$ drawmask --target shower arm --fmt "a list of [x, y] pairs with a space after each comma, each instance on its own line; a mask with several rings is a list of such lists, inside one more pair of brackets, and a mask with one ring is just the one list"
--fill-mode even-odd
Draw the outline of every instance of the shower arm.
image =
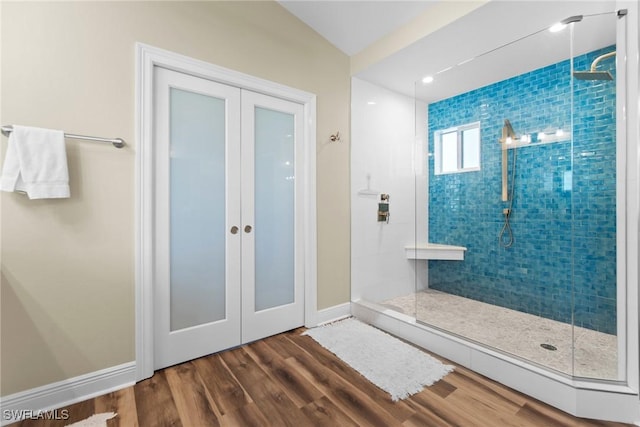
[[612, 57], [616, 55], [616, 54], [617, 53], [614, 51], [607, 53], [600, 56], [595, 59], [592, 64], [590, 71], [594, 73], [599, 62], [605, 59]]

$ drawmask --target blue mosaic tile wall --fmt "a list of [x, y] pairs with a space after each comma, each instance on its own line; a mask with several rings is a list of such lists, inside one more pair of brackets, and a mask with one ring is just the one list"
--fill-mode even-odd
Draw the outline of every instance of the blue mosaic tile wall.
[[[612, 334], [616, 333], [616, 163], [615, 136], [615, 82], [574, 80], [573, 140], [518, 148], [516, 152], [515, 194], [510, 222], [515, 240], [511, 248], [502, 248], [497, 238], [504, 223], [503, 209], [509, 205], [501, 200], [501, 150], [499, 142], [504, 119], [509, 119], [517, 134], [532, 133], [549, 128], [571, 130], [571, 109], [570, 62], [565, 61], [429, 105], [429, 152], [434, 153], [434, 131], [477, 121], [481, 122], [481, 171], [434, 176], [434, 158], [429, 157], [429, 242], [467, 246], [465, 261], [429, 261], [429, 287], [439, 290], [545, 317]], [[613, 46], [574, 59], [574, 70], [587, 70], [598, 55], [615, 50]], [[615, 76], [614, 63], [612, 59], [601, 62], [599, 68], [609, 69]], [[509, 177], [513, 166], [512, 150], [509, 150]]]

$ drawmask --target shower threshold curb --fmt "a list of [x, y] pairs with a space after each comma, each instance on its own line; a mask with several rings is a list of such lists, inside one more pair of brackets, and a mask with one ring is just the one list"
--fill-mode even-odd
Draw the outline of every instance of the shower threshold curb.
[[550, 371], [505, 354], [448, 334], [442, 331], [417, 323], [414, 318], [376, 304], [362, 301], [352, 301], [351, 306], [351, 314], [361, 320], [399, 337], [514, 389], [540, 400], [575, 416], [619, 422], [633, 423], [640, 421], [640, 408], [638, 404], [638, 393], [625, 384], [600, 381], [591, 381], [579, 380]]

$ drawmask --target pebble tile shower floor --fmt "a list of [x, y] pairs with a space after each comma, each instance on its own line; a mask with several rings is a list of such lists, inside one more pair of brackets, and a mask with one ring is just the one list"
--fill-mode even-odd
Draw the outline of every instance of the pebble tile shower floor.
[[[516, 356], [573, 376], [603, 379], [617, 379], [617, 336], [578, 327], [573, 328], [568, 324], [434, 290], [427, 290], [381, 302], [384, 307], [413, 316], [415, 309], [416, 319], [421, 322]], [[552, 345], [558, 350], [543, 349], [542, 344]]]

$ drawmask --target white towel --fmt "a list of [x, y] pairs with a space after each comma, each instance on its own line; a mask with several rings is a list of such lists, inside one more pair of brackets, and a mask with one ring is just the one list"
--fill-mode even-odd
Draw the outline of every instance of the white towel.
[[63, 131], [21, 126], [13, 126], [13, 130], [10, 135], [2, 173], [0, 180], [0, 190], [9, 192], [16, 191], [25, 191], [30, 199], [55, 198], [65, 198], [70, 197], [69, 182], [64, 135]]

